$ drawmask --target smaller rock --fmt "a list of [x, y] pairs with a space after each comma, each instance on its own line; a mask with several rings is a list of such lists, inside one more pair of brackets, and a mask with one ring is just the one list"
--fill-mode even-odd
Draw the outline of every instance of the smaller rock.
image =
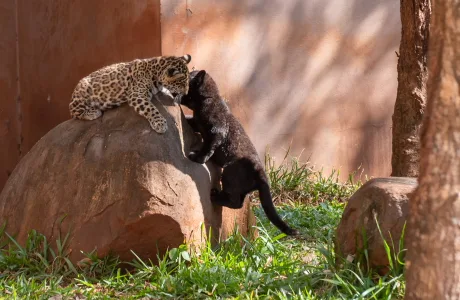
[[[396, 250], [399, 249], [399, 242], [403, 228], [407, 218], [408, 212], [408, 202], [411, 194], [417, 186], [417, 180], [413, 178], [399, 177], [390, 177], [388, 178], [379, 178], [371, 179], [365, 184], [349, 199], [336, 233], [335, 250], [338, 255], [336, 263], [341, 263], [340, 257], [344, 258], [352, 256], [357, 257], [363, 250], [363, 245], [367, 244], [367, 248], [369, 257], [369, 267], [378, 269], [381, 274], [388, 272], [389, 261], [384, 246], [383, 240], [376, 223], [377, 218], [383, 236], [392, 249], [393, 242]], [[367, 241], [363, 242], [364, 235]]]

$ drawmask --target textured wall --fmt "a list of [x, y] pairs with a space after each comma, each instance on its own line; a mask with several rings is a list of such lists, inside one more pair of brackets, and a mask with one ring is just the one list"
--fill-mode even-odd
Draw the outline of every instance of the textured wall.
[[[0, 189], [3, 185], [7, 176], [17, 162], [20, 155], [25, 153], [47, 132], [62, 121], [69, 119], [68, 105], [72, 91], [79, 79], [102, 66], [116, 62], [131, 60], [138, 57], [156, 56], [161, 54], [160, 19], [160, 0], [78, 0], [56, 1], [28, 0], [3, 0], [0, 4], [0, 56], [2, 60], [0, 67], [0, 140]], [[17, 48], [15, 41], [16, 32], [18, 36]], [[16, 79], [19, 78], [19, 86]]]
[[15, 166], [19, 159], [18, 140], [19, 142], [19, 121], [16, 112], [17, 97], [16, 62], [15, 11], [14, 1], [0, 1], [0, 190]]
[[280, 160], [285, 149], [291, 145], [291, 154], [298, 155], [304, 148], [303, 157], [321, 166], [341, 168], [343, 174], [362, 165], [368, 175], [388, 175], [390, 171], [391, 145], [391, 116], [396, 95], [396, 56], [394, 51], [398, 49], [400, 32], [398, 0], [381, 1], [375, 0], [270, 0], [232, 1], [202, 0], [165, 0], [161, 2], [161, 27], [160, 22], [160, 0], [78, 0], [56, 1], [26, 0], [5, 0], [0, 2], [0, 188], [22, 155], [51, 128], [69, 118], [68, 107], [72, 90], [79, 79], [94, 70], [111, 63], [140, 57], [192, 53], [192, 65], [206, 69], [215, 77], [224, 96], [229, 99], [234, 112], [244, 125], [262, 156], [267, 145]]
[[309, 158], [318, 166], [341, 168], [343, 179], [347, 172], [362, 166], [366, 174], [378, 176], [389, 175], [391, 170], [391, 117], [396, 96], [397, 79], [396, 66], [400, 35], [399, 1], [359, 0], [270, 0], [237, 0], [227, 1], [205, 0], [162, 0], [162, 54], [175, 54], [190, 53], [193, 57], [191, 65], [199, 69], [206, 69], [216, 79], [223, 95], [229, 99], [233, 111], [242, 122], [262, 156], [265, 150], [268, 145], [279, 161], [290, 144], [291, 154], [297, 155], [303, 150], [303, 160]]

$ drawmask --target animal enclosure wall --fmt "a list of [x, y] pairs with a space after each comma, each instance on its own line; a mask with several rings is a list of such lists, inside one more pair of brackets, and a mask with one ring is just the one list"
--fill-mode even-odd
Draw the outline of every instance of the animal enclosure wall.
[[242, 122], [262, 157], [268, 145], [279, 160], [291, 144], [291, 154], [297, 155], [304, 149], [303, 160], [309, 159], [318, 166], [341, 168], [342, 175], [362, 165], [366, 174], [377, 176], [389, 175], [391, 167], [391, 117], [396, 96], [396, 66], [400, 35], [399, 1], [357, 0], [250, 0], [217, 1], [213, 0], [68, 0], [64, 1], [18, 0], [5, 0], [0, 3], [0, 189], [18, 161], [46, 132], [69, 117], [68, 106], [73, 89], [79, 79], [98, 68], [111, 63], [158, 55], [192, 55], [191, 65], [198, 69], [206, 69], [216, 80], [233, 111]]
[[162, 0], [162, 52], [177, 54], [185, 52], [193, 54], [191, 65], [208, 70], [217, 82], [223, 95], [227, 97], [233, 111], [243, 123], [262, 157], [268, 145], [279, 162], [291, 144], [291, 154], [297, 155], [303, 151], [303, 160], [309, 159], [319, 167], [340, 168], [342, 177], [361, 166], [366, 174], [377, 176], [389, 175], [391, 171], [391, 118], [396, 97], [397, 79], [397, 56], [395, 51], [399, 50], [400, 28], [399, 0], [269, 0], [238, 0], [226, 1], [204, 0]]
[[96, 69], [115, 62], [131, 60], [138, 57], [156, 56], [161, 54], [160, 21], [160, 0], [154, 0], [68, 0], [64, 1], [50, 0], [1, 0], [0, 5], [0, 132], [0, 190], [20, 158], [45, 134], [57, 124], [70, 118], [68, 107], [72, 91], [79, 80]]

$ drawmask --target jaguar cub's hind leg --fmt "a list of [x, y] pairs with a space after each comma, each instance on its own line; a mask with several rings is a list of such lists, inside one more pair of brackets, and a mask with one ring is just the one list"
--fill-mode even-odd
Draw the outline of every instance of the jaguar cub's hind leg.
[[246, 194], [240, 194], [234, 193], [232, 190], [232, 193], [222, 190], [223, 191], [219, 191], [216, 189], [212, 189], [211, 192], [211, 199], [212, 203], [214, 203], [218, 205], [228, 207], [233, 209], [237, 209], [242, 208], [245, 198]]
[[218, 191], [214, 189], [211, 192], [211, 201], [219, 205], [235, 209], [243, 208], [244, 201], [247, 194], [255, 189], [255, 180], [250, 176], [251, 172], [246, 171], [245, 164], [236, 162], [224, 168], [221, 179], [222, 185], [222, 191]]
[[93, 120], [98, 118], [102, 115], [102, 111], [99, 109], [93, 108], [89, 108], [83, 112], [79, 117], [80, 119], [89, 120]]
[[102, 110], [101, 110], [97, 108], [88, 106], [85, 102], [84, 100], [78, 99], [74, 99], [69, 105], [71, 116], [72, 118], [86, 120], [93, 120], [99, 118], [102, 114]]
[[149, 122], [153, 130], [158, 133], [162, 133], [166, 132], [167, 128], [167, 123], [165, 118], [161, 115], [159, 111], [150, 101], [152, 94], [152, 92], [144, 86], [134, 86], [128, 95], [128, 101], [129, 105], [133, 107], [138, 114], [146, 118]]

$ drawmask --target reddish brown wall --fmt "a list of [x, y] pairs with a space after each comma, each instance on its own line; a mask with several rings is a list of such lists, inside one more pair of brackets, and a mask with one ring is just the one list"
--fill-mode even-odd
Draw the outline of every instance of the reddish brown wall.
[[292, 144], [291, 154], [297, 155], [303, 150], [303, 160], [311, 156], [311, 161], [319, 166], [340, 168], [343, 174], [362, 166], [366, 174], [378, 176], [389, 175], [391, 170], [391, 117], [396, 96], [397, 79], [396, 66], [400, 35], [399, 0], [382, 1], [378, 0], [269, 0], [235, 0], [225, 1], [203, 0], [163, 0], [162, 5], [162, 54], [176, 54], [191, 53], [193, 65], [198, 69], [207, 69], [216, 80], [224, 96], [228, 97], [234, 112], [242, 121], [261, 155], [265, 152], [265, 147], [269, 146], [278, 159], [282, 158], [285, 150]]
[[[0, 188], [3, 187], [7, 175], [17, 162], [20, 155], [25, 153], [48, 131], [59, 123], [69, 118], [68, 105], [72, 91], [79, 79], [102, 66], [116, 62], [130, 60], [140, 57], [156, 56], [161, 54], [160, 22], [160, 0], [78, 0], [56, 1], [28, 0], [2, 0], [0, 6], [0, 53], [2, 60], [0, 67], [0, 90], [2, 91], [0, 105], [0, 144]], [[16, 28], [15, 15], [17, 11], [18, 49], [15, 43]], [[20, 105], [16, 106], [18, 93], [20, 97]], [[19, 89], [16, 84], [16, 77], [19, 77]], [[19, 148], [17, 141], [21, 141]]]
[[[292, 142], [291, 154], [299, 154], [304, 148], [304, 159], [310, 156], [312, 161], [320, 166], [341, 168], [343, 174], [363, 164], [366, 173], [372, 175], [388, 175], [390, 171], [391, 145], [391, 116], [396, 95], [396, 56], [394, 51], [398, 49], [400, 29], [398, 0], [339, 0], [313, 1], [295, 0], [251, 1], [173, 0], [161, 1], [161, 30], [160, 25], [160, 0], [78, 0], [56, 1], [26, 0], [5, 0], [0, 2], [0, 189], [20, 157], [45, 133], [60, 122], [69, 118], [68, 105], [73, 88], [80, 78], [98, 68], [111, 63], [140, 57], [192, 53], [192, 66], [208, 70], [216, 79], [224, 95], [230, 100], [233, 111], [241, 119], [262, 156], [267, 145], [279, 159]], [[16, 48], [16, 31], [20, 40]]]
[[0, 190], [19, 159], [18, 141], [19, 143], [19, 127], [18, 116], [16, 113], [16, 104], [17, 98], [16, 63], [15, 10], [14, 1], [0, 1]]

